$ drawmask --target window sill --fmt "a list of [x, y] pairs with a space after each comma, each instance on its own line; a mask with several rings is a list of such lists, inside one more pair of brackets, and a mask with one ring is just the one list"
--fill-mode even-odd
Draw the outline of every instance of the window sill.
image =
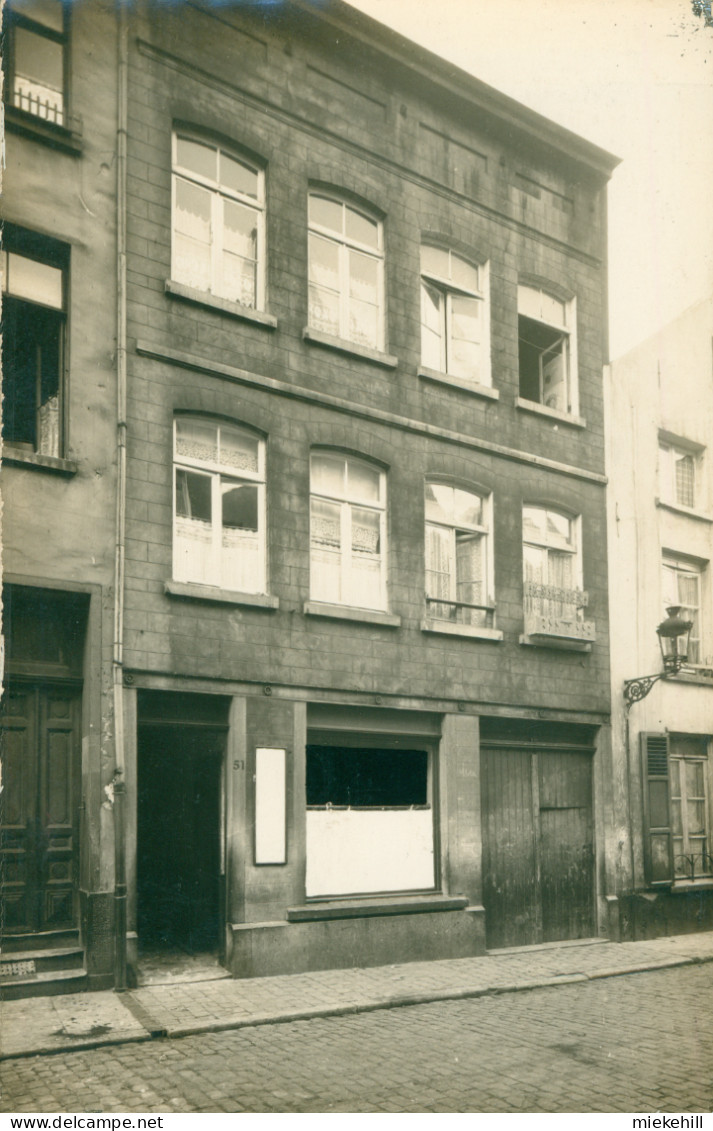
[[421, 366], [418, 371], [419, 378], [439, 384], [443, 384], [478, 397], [498, 401], [500, 396], [499, 391], [488, 386], [468, 381], [464, 379], [452, 376], [446, 373]]
[[519, 638], [520, 645], [567, 651], [573, 651], [587, 653], [592, 651], [592, 642], [571, 638], [551, 636], [540, 634], [522, 634]]
[[394, 369], [398, 364], [398, 358], [389, 354], [353, 343], [348, 340], [326, 334], [318, 330], [307, 327], [303, 329], [303, 337], [305, 341], [355, 357], [375, 363], [386, 368]]
[[75, 476], [78, 471], [78, 465], [75, 461], [22, 450], [6, 442], [3, 448], [2, 459], [3, 463], [16, 466], [20, 466], [42, 471], [47, 471], [66, 476]]
[[518, 410], [529, 412], [533, 414], [538, 415], [582, 429], [586, 427], [586, 420], [578, 416], [558, 410], [518, 396], [515, 399], [515, 405]]
[[657, 498], [655, 501], [657, 507], [680, 515], [709, 523], [713, 523], [713, 515], [691, 508], [678, 504], [665, 501]]
[[189, 583], [167, 580], [164, 586], [164, 590], [167, 595], [175, 597], [207, 601], [215, 603], [260, 608], [272, 610], [279, 608], [279, 599], [273, 595], [247, 593], [222, 589], [216, 586], [212, 586], [195, 583]]
[[468, 905], [468, 900], [464, 897], [449, 897], [441, 895], [423, 895], [421, 896], [400, 896], [359, 899], [337, 899], [290, 908], [287, 911], [287, 922], [305, 922], [327, 920], [349, 919], [380, 916], [435, 912], [458, 911], [465, 909]]
[[256, 324], [268, 329], [276, 329], [278, 324], [275, 317], [266, 313], [185, 285], [170, 279], [165, 281], [165, 291], [169, 296], [187, 301], [203, 307], [221, 312], [241, 320]]
[[708, 876], [695, 880], [677, 880], [671, 885], [670, 890], [671, 894], [682, 894], [700, 891], [713, 891], [713, 877]]
[[443, 635], [450, 635], [494, 642], [502, 642], [504, 638], [502, 631], [492, 628], [456, 624], [432, 618], [426, 618], [421, 623], [421, 632]]
[[668, 675], [665, 682], [684, 683], [709, 687], [713, 686], [713, 669], [709, 666], [702, 665], [698, 670], [692, 666], [683, 669], [679, 673]]
[[384, 627], [401, 627], [401, 618], [396, 615], [381, 611], [344, 606], [314, 601], [308, 601], [304, 603], [303, 610], [304, 615], [322, 617], [330, 619], [343, 620], [378, 625]]
[[4, 109], [4, 119], [7, 130], [31, 138], [56, 149], [75, 155], [81, 155], [83, 149], [81, 123], [77, 118], [70, 119], [72, 126], [68, 128], [45, 120], [11, 105], [6, 103]]

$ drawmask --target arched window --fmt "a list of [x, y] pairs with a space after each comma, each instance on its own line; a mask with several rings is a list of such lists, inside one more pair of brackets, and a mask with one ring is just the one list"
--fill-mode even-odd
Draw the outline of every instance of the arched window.
[[382, 223], [355, 206], [316, 191], [309, 195], [309, 326], [313, 329], [365, 347], [380, 350], [384, 347], [383, 252], [383, 228]]
[[173, 137], [173, 221], [172, 276], [175, 281], [195, 289], [257, 309], [264, 307], [264, 173], [254, 164], [216, 144], [177, 131]]
[[363, 608], [382, 609], [386, 607], [385, 567], [386, 487], [384, 472], [365, 461], [335, 452], [322, 451], [311, 454], [311, 491], [310, 544], [311, 549], [310, 586], [312, 600]]
[[527, 636], [587, 642], [596, 638], [594, 621], [584, 621], [584, 610], [588, 603], [588, 594], [582, 590], [581, 526], [580, 519], [547, 507], [525, 506], [523, 510], [523, 555], [525, 632]]
[[433, 618], [475, 627], [493, 627], [491, 516], [491, 499], [461, 488], [435, 482], [426, 482], [425, 489], [426, 598], [428, 615]]
[[178, 416], [175, 420], [174, 445], [174, 577], [176, 581], [204, 584], [247, 593], [265, 593], [265, 470], [264, 441], [246, 429], [200, 417]]
[[424, 244], [421, 249], [421, 357], [423, 366], [476, 384], [489, 386], [491, 382], [489, 347], [489, 313], [487, 267], [473, 265], [452, 251]]
[[573, 415], [578, 411], [576, 372], [575, 325], [575, 300], [564, 301], [538, 288], [521, 285], [518, 289], [519, 379], [520, 397], [554, 410]]

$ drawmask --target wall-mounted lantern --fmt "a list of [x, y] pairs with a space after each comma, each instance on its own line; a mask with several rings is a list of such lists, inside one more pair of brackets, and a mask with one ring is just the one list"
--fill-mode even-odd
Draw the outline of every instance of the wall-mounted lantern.
[[681, 606], [667, 607], [667, 617], [656, 629], [662, 655], [664, 670], [660, 673], [624, 681], [624, 694], [627, 710], [636, 702], [646, 697], [655, 683], [679, 672], [687, 661], [690, 633], [693, 626], [692, 622], [681, 616]]

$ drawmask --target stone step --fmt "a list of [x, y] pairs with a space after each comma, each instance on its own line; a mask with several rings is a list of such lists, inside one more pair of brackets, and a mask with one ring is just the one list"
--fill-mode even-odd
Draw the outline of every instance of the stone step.
[[73, 993], [85, 991], [88, 986], [87, 972], [81, 969], [68, 969], [50, 970], [32, 975], [7, 978], [0, 976], [0, 999], [6, 1001]]
[[79, 946], [79, 931], [75, 928], [73, 929], [17, 934], [5, 934], [0, 939], [0, 948], [3, 958], [18, 952], [40, 951], [71, 948]]

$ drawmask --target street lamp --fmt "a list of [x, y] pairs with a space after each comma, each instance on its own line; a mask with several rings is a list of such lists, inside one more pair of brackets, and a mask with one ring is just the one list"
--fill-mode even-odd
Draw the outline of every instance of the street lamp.
[[624, 694], [627, 710], [636, 702], [646, 697], [655, 683], [679, 672], [687, 660], [689, 639], [693, 623], [681, 616], [681, 606], [667, 607], [667, 617], [656, 629], [662, 656], [664, 671], [654, 675], [639, 677], [624, 682]]

